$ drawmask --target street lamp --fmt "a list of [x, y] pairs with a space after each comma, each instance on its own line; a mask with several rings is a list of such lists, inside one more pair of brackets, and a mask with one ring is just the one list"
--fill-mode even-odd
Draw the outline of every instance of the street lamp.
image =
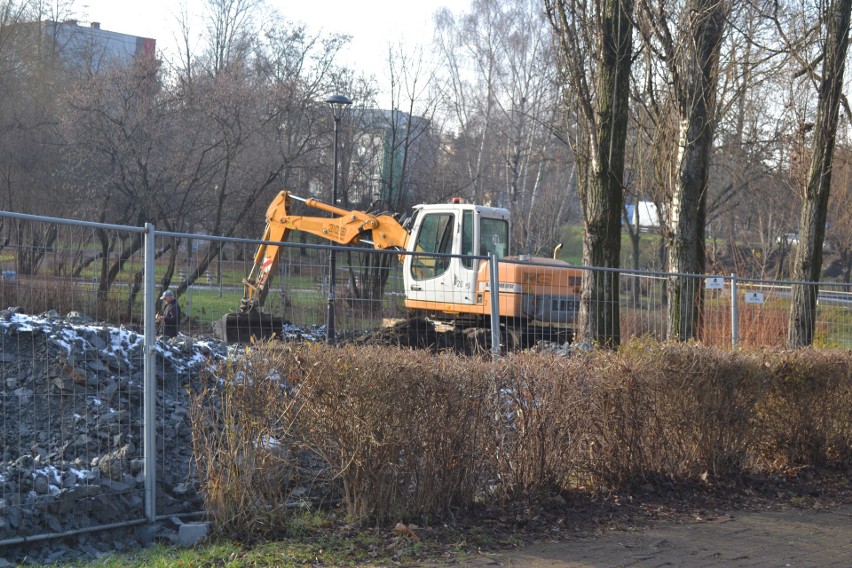
[[[332, 109], [334, 121], [334, 157], [333, 178], [332, 205], [337, 207], [338, 171], [338, 143], [340, 122], [343, 117], [348, 106], [352, 104], [352, 101], [344, 95], [336, 94], [327, 98], [325, 102], [329, 104]], [[334, 342], [335, 336], [335, 318], [334, 314], [336, 258], [334, 249], [330, 250], [329, 265], [329, 286], [326, 341], [330, 343]]]

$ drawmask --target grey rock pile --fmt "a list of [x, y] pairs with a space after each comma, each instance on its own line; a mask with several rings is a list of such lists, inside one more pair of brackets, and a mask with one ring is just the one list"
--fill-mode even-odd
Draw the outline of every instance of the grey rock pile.
[[[78, 313], [29, 315], [18, 309], [0, 310], [0, 531], [0, 543], [10, 547], [21, 537], [51, 533], [63, 533], [98, 525], [144, 519], [143, 393], [143, 337], [132, 330], [94, 322]], [[155, 344], [157, 377], [157, 514], [178, 515], [200, 511], [203, 504], [191, 458], [190, 404], [189, 387], [229, 353], [226, 345], [210, 339], [180, 337]], [[105, 548], [115, 549], [117, 543], [110, 539]], [[97, 551], [105, 545], [92, 544]]]

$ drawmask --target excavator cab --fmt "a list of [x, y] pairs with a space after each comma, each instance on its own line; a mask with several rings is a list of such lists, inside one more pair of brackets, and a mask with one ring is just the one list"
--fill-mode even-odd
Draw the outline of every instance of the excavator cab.
[[480, 257], [497, 258], [497, 266], [499, 315], [502, 321], [521, 323], [526, 329], [538, 328], [540, 335], [557, 336], [576, 322], [582, 273], [559, 260], [527, 257], [512, 257], [510, 213], [505, 209], [454, 202], [441, 205], [422, 205], [417, 207], [409, 241], [409, 252], [404, 261], [405, 306], [443, 320], [480, 325], [491, 318], [491, 294], [490, 261]]
[[[481, 262], [471, 257], [496, 255], [499, 260], [510, 253], [509, 236], [511, 232], [508, 210], [469, 204], [451, 203], [417, 206], [414, 220], [412, 224], [409, 251], [416, 254], [406, 255], [403, 265], [404, 281], [406, 293], [406, 306], [416, 309], [437, 310], [452, 313], [459, 310], [448, 306], [470, 306], [477, 303], [477, 284]], [[460, 308], [462, 312], [470, 308]]]

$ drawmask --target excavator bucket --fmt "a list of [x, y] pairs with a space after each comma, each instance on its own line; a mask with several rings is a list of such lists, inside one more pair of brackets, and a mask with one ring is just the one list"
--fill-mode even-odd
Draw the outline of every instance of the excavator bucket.
[[250, 343], [254, 341], [266, 340], [275, 337], [281, 337], [283, 325], [288, 322], [283, 318], [255, 311], [249, 312], [239, 312], [227, 314], [213, 323], [214, 333], [220, 339], [228, 343]]

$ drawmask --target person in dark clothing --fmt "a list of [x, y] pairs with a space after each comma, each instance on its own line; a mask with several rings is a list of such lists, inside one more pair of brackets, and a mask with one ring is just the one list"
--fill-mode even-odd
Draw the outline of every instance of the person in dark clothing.
[[174, 293], [170, 290], [166, 290], [161, 297], [162, 304], [161, 313], [156, 315], [156, 321], [159, 325], [159, 330], [160, 334], [166, 337], [175, 337], [178, 333], [181, 314], [180, 307], [176, 300]]

